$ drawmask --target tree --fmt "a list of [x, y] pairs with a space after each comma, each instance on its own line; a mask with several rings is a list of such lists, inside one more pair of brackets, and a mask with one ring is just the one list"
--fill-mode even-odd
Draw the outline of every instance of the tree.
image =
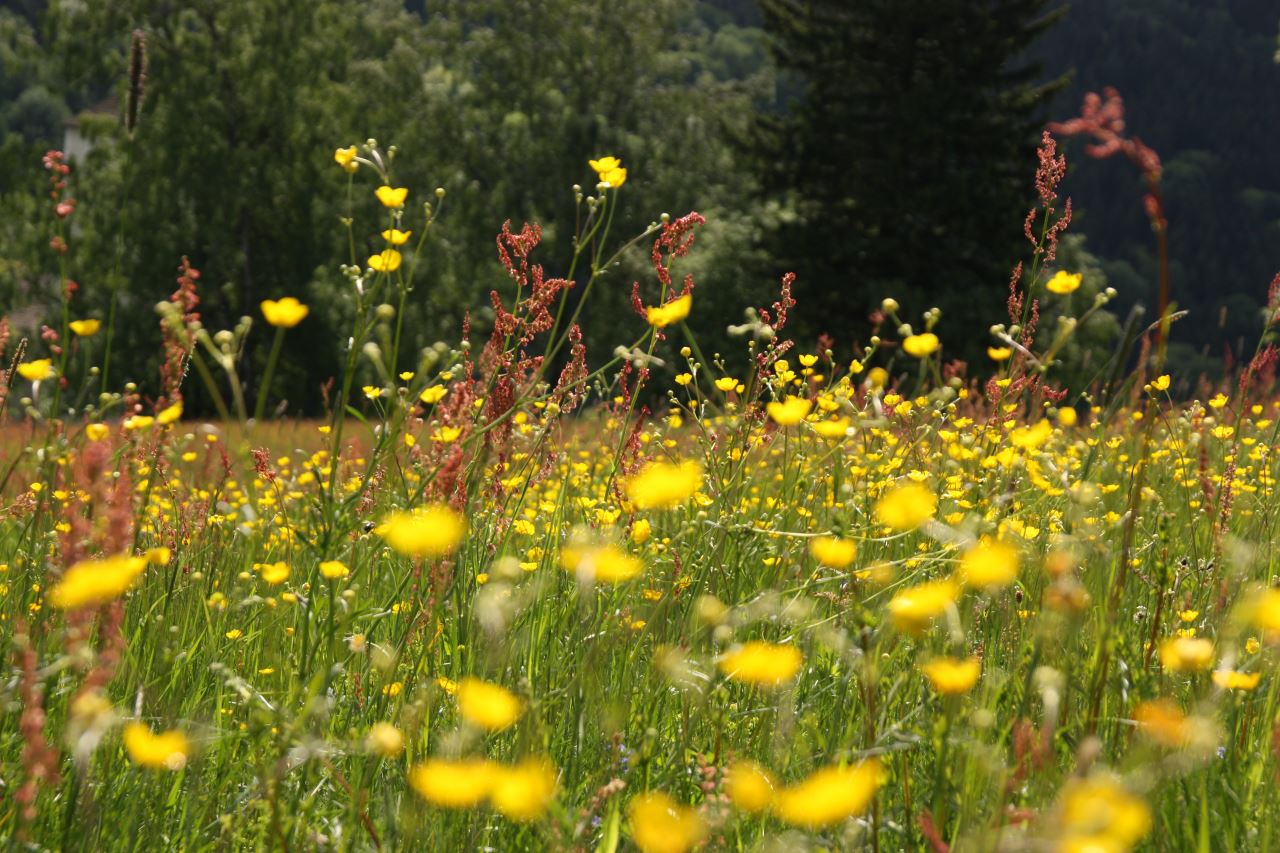
[[942, 336], [948, 348], [972, 355], [986, 342], [979, 330], [997, 316], [1011, 267], [1026, 250], [1020, 225], [1033, 197], [1034, 153], [1046, 101], [1061, 81], [1038, 83], [1039, 66], [1023, 59], [1026, 46], [1054, 22], [1043, 0], [763, 0], [765, 23], [781, 73], [790, 74], [796, 97], [777, 114], [763, 116], [760, 125], [767, 189], [793, 206], [796, 216], [770, 235], [776, 258], [798, 273], [797, 299], [813, 330], [844, 338], [888, 295], [919, 311], [936, 304], [943, 310]]

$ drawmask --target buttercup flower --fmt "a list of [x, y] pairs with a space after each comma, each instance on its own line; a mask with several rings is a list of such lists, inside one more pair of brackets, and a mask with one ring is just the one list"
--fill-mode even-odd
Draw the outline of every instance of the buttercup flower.
[[386, 249], [380, 253], [370, 256], [367, 261], [367, 265], [372, 269], [378, 272], [394, 272], [401, 266], [402, 258], [401, 253], [393, 249]]
[[22, 378], [32, 382], [38, 382], [46, 380], [55, 375], [51, 359], [37, 359], [30, 362], [17, 364], [17, 371]]
[[940, 342], [936, 334], [928, 332], [909, 336], [903, 340], [902, 347], [905, 352], [915, 358], [924, 358], [936, 351], [940, 347]]
[[692, 302], [692, 293], [687, 293], [658, 307], [646, 307], [646, 314], [649, 324], [655, 327], [662, 328], [684, 320], [690, 313]]
[[357, 155], [357, 149], [355, 145], [344, 148], [339, 148], [335, 150], [334, 157], [335, 162], [345, 170], [349, 174], [357, 171], [359, 164], [356, 159]]
[[72, 332], [76, 335], [82, 337], [89, 337], [95, 335], [100, 329], [102, 321], [95, 319], [72, 320], [68, 325]]
[[1051, 292], [1060, 295], [1066, 295], [1072, 293], [1080, 287], [1082, 281], [1083, 275], [1078, 273], [1072, 274], [1060, 269], [1046, 284], [1046, 288]]
[[393, 209], [403, 207], [409, 192], [408, 188], [394, 188], [384, 185], [379, 187], [375, 190], [375, 194], [381, 204], [386, 207]]
[[279, 300], [264, 300], [261, 304], [261, 311], [268, 324], [278, 328], [292, 328], [298, 325], [309, 313], [309, 307], [303, 304], [293, 297], [285, 297]]

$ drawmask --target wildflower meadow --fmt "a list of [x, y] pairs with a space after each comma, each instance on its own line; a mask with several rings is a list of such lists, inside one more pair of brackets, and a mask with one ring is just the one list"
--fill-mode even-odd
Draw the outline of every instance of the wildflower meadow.
[[[664, 853], [704, 850], [1044, 851], [1271, 850], [1280, 846], [1280, 686], [1276, 476], [1280, 431], [1273, 334], [1280, 315], [1280, 276], [1270, 287], [1264, 331], [1250, 360], [1181, 386], [1163, 370], [1168, 338], [1186, 316], [1169, 299], [1066, 383], [1058, 377], [1077, 335], [1115, 296], [1057, 257], [1072, 212], [1057, 191], [1066, 163], [1048, 132], [1024, 182], [1038, 202], [1026, 218], [1026, 255], [983, 329], [950, 325], [942, 310], [883, 294], [877, 335], [838, 346], [788, 338], [789, 322], [807, 310], [793, 295], [794, 276], [756, 282], [759, 302], [723, 319], [737, 350], [706, 351], [685, 322], [705, 304], [693, 267], [707, 218], [662, 214], [631, 234], [615, 224], [636, 179], [623, 158], [582, 151], [582, 183], [562, 198], [576, 213], [570, 256], [544, 259], [539, 225], [503, 223], [494, 244], [506, 285], [491, 293], [492, 326], [422, 350], [405, 345], [407, 307], [423, 299], [412, 271], [445, 253], [432, 228], [449, 215], [449, 193], [396, 181], [405, 153], [371, 140], [322, 155], [346, 183], [346, 213], [324, 228], [349, 250], [338, 298], [350, 326], [332, 343], [342, 361], [319, 420], [281, 415], [282, 343], [314, 321], [313, 305], [282, 288], [230, 329], [204, 325], [200, 269], [176, 253], [173, 293], [155, 307], [158, 375], [107, 373], [118, 307], [86, 317], [66, 265], [76, 248], [75, 172], [58, 150], [45, 156], [60, 310], [31, 338], [0, 322], [0, 629], [0, 837], [19, 850], [541, 850]], [[1100, 99], [1061, 134], [1092, 134], [1153, 177], [1146, 209], [1164, 246], [1158, 158], [1107, 120]], [[629, 292], [630, 314], [602, 319], [592, 309], [602, 290]], [[242, 357], [251, 330], [271, 343], [260, 373]], [[962, 365], [947, 353], [954, 341], [980, 342], [985, 360]], [[594, 322], [617, 348], [588, 352], [583, 329]], [[617, 274], [622, 256], [648, 258], [634, 285]]]

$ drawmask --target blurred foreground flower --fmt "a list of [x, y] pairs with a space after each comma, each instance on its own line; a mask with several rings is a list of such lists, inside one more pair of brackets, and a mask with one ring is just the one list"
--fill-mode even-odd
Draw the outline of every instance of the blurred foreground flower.
[[706, 833], [706, 827], [701, 817], [692, 808], [680, 805], [667, 794], [660, 792], [645, 792], [632, 799], [628, 806], [632, 838], [638, 848], [644, 853], [684, 853], [702, 840]]
[[868, 808], [881, 781], [881, 769], [878, 760], [870, 759], [853, 765], [820, 769], [804, 781], [785, 789], [778, 795], [775, 812], [784, 822], [809, 829], [825, 827], [863, 813]]
[[639, 509], [666, 509], [678, 506], [698, 491], [702, 481], [702, 468], [696, 461], [686, 461], [675, 465], [659, 461], [648, 464], [626, 483], [625, 490], [630, 501]]
[[407, 511], [396, 511], [387, 516], [374, 532], [383, 538], [392, 549], [405, 556], [435, 558], [451, 554], [459, 545], [466, 531], [466, 522], [460, 515], [446, 505], [438, 504]]
[[881, 524], [898, 532], [904, 532], [916, 529], [934, 516], [937, 510], [937, 498], [932, 491], [917, 483], [907, 483], [892, 490], [879, 499], [874, 509], [875, 518]]
[[691, 310], [692, 300], [691, 294], [687, 293], [658, 307], [646, 307], [646, 316], [649, 323], [655, 327], [662, 328], [683, 320], [688, 317]]
[[481, 728], [496, 732], [508, 728], [519, 718], [523, 711], [523, 703], [519, 697], [502, 687], [473, 677], [468, 677], [458, 683], [457, 696], [460, 715], [469, 722]]
[[734, 680], [763, 687], [775, 687], [794, 678], [803, 664], [803, 655], [796, 646], [770, 643], [763, 641], [753, 641], [738, 646], [722, 655], [718, 662], [719, 668], [725, 675]]
[[123, 595], [136, 581], [148, 564], [148, 559], [144, 556], [122, 555], [107, 558], [81, 561], [73, 565], [62, 577], [49, 594], [49, 599], [53, 606], [62, 610], [70, 610], [107, 603]]
[[139, 722], [132, 722], [124, 728], [123, 739], [126, 750], [131, 760], [139, 765], [155, 769], [181, 770], [185, 766], [190, 753], [190, 743], [182, 732], [175, 730], [154, 734], [146, 725]]

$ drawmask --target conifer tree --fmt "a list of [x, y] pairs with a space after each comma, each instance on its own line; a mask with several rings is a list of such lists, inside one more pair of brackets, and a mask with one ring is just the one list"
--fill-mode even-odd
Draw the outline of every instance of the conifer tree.
[[[1026, 248], [1021, 225], [1033, 193], [1034, 152], [1046, 102], [1063, 81], [1040, 83], [1040, 67], [1024, 58], [1026, 47], [1055, 21], [1047, 0], [762, 0], [764, 20], [780, 70], [789, 77], [797, 95], [776, 114], [759, 121], [767, 185], [796, 215], [769, 236], [782, 266], [798, 271], [798, 298], [807, 318], [821, 318], [812, 331], [848, 341], [885, 296], [893, 296], [917, 313], [935, 304], [943, 309], [943, 338], [953, 349], [977, 322], [995, 317], [1012, 267]], [[968, 334], [975, 350], [984, 336]]]

